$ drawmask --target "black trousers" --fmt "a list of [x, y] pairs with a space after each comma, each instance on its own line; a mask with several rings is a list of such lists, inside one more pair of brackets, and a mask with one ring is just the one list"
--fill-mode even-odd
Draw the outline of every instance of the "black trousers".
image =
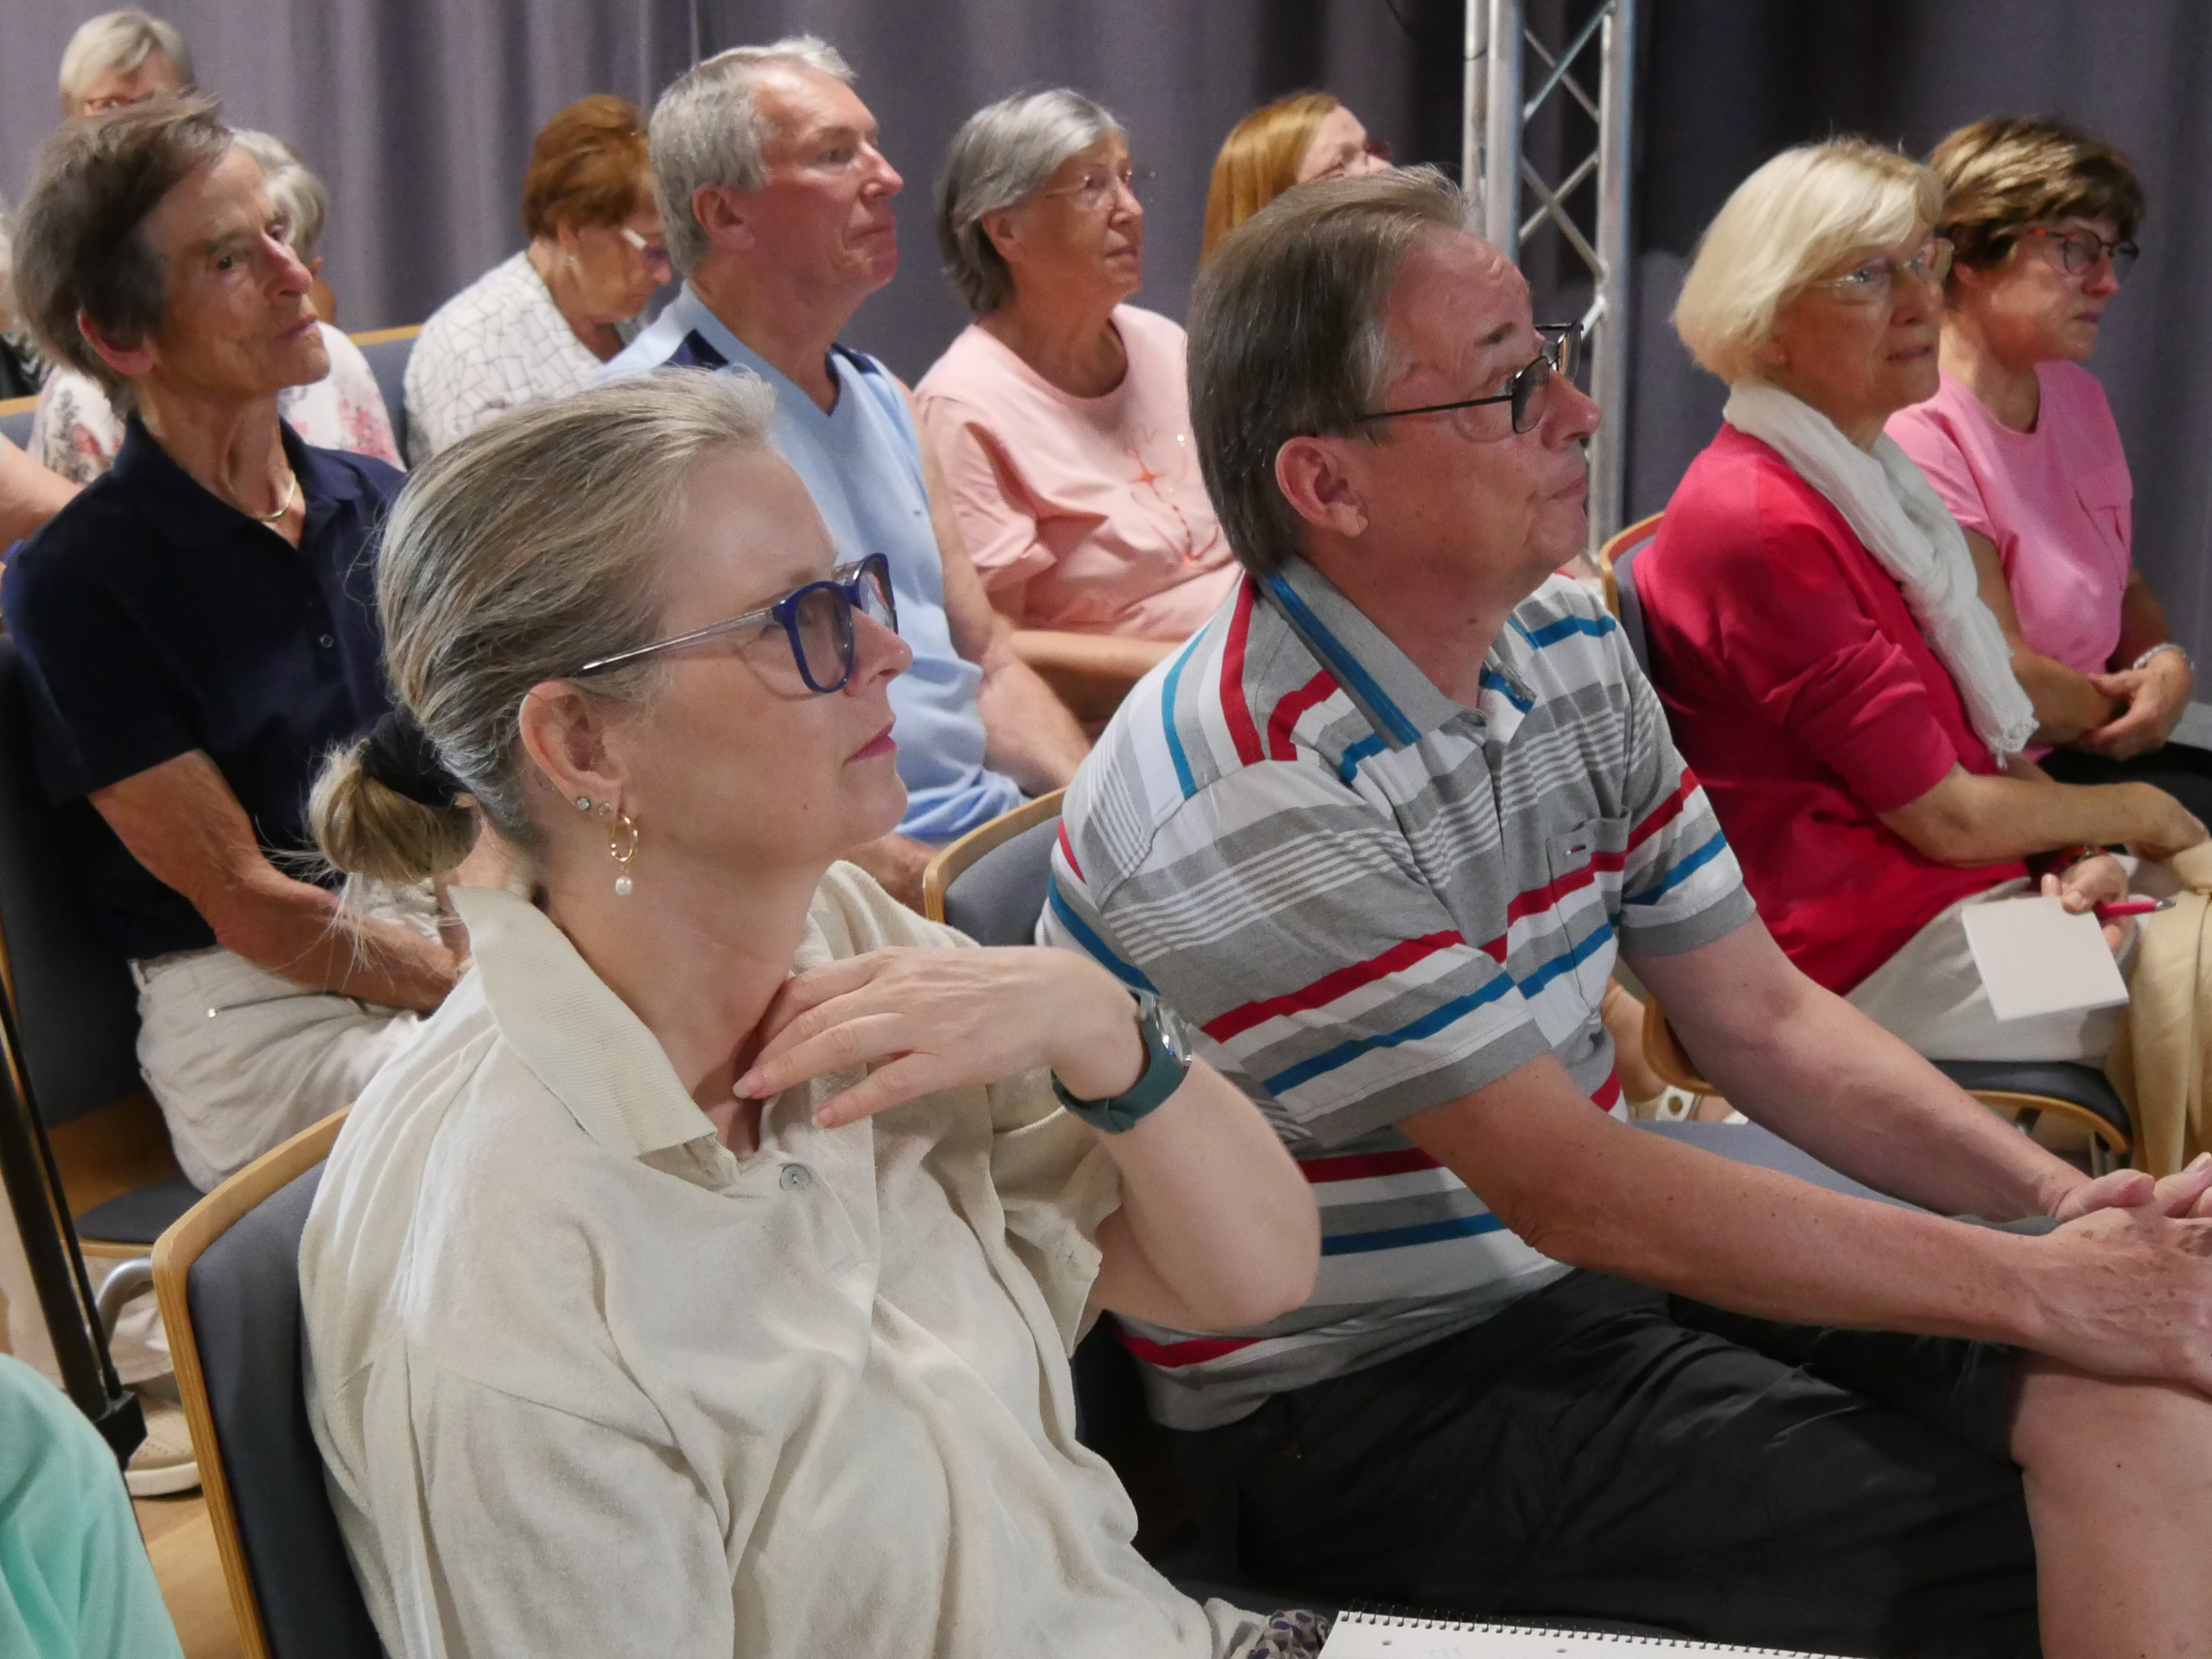
[[2016, 1355], [1996, 1345], [1784, 1325], [1746, 1318], [1598, 1274], [1576, 1273], [1478, 1327], [1383, 1364], [1281, 1395], [1234, 1425], [1177, 1436], [1178, 1455], [1201, 1527], [1244, 1577], [1354, 1600], [1455, 1609], [1470, 1617], [1573, 1615], [1660, 1626], [1702, 1640], [1891, 1658], [2037, 1655], [2034, 1554], [2019, 1470], [2005, 1453], [2019, 1382]]
[[2039, 763], [2055, 781], [2071, 784], [2094, 785], [2136, 781], [2148, 782], [2167, 792], [2199, 820], [2212, 824], [2212, 751], [2170, 742], [2158, 749], [2127, 761], [2116, 761], [2075, 750], [2054, 749]]

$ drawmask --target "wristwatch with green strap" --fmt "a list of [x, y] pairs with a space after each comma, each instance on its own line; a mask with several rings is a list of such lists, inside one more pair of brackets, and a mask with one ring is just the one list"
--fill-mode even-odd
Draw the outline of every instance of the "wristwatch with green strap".
[[1052, 1086], [1061, 1104], [1071, 1113], [1106, 1133], [1125, 1133], [1174, 1093], [1188, 1074], [1192, 1053], [1187, 1025], [1154, 996], [1139, 994], [1135, 997], [1138, 1029], [1147, 1054], [1145, 1069], [1128, 1090], [1109, 1098], [1089, 1100], [1073, 1096], [1054, 1075]]

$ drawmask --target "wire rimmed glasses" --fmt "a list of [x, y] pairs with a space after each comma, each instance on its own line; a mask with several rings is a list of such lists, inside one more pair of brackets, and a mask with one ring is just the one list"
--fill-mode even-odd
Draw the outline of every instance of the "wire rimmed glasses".
[[1579, 324], [1537, 325], [1536, 331], [1545, 342], [1537, 356], [1514, 374], [1499, 393], [1434, 404], [1362, 412], [1352, 418], [1364, 422], [1437, 413], [1502, 403], [1510, 403], [1513, 433], [1528, 433], [1541, 420], [1547, 401], [1544, 395], [1553, 375], [1571, 378], [1583, 333]]
[[1946, 238], [1931, 237], [1903, 260], [1887, 254], [1875, 257], [1838, 276], [1813, 283], [1808, 286], [1850, 303], [1874, 305], [1886, 302], [1893, 290], [1896, 277], [1900, 271], [1922, 281], [1941, 285], [1947, 278], [1954, 261], [1954, 246]]
[[769, 605], [702, 628], [586, 662], [571, 678], [580, 678], [622, 666], [654, 654], [773, 623], [781, 628], [807, 690], [823, 696], [842, 690], [854, 674], [857, 653], [854, 614], [856, 611], [896, 634], [896, 611], [886, 556], [878, 552], [835, 569], [829, 579], [803, 584]]
[[1117, 170], [1102, 166], [1086, 173], [1074, 185], [1038, 192], [1045, 198], [1066, 198], [1082, 212], [1094, 215], [1106, 209], [1117, 189], [1127, 193], [1131, 200], [1141, 207], [1143, 192], [1156, 176], [1152, 169], [1125, 166]]

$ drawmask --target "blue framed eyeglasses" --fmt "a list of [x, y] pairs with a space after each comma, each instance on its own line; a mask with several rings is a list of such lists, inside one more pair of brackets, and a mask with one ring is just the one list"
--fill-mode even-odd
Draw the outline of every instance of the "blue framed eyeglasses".
[[782, 629], [804, 683], [811, 692], [826, 695], [842, 690], [851, 679], [856, 659], [854, 611], [896, 633], [896, 613], [886, 556], [878, 553], [836, 568], [828, 580], [805, 583], [768, 605], [708, 626], [586, 662], [570, 677], [580, 678], [622, 666], [653, 654], [775, 623]]

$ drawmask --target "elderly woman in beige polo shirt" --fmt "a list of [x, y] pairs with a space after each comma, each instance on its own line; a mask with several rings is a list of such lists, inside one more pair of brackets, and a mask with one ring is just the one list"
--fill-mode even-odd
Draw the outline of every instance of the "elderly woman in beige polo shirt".
[[840, 854], [890, 830], [903, 809], [886, 686], [907, 662], [879, 560], [833, 571], [833, 544], [797, 476], [767, 445], [773, 397], [751, 379], [675, 371], [509, 415], [420, 471], [393, 513], [378, 573], [397, 714], [326, 770], [314, 800], [319, 838], [336, 865], [362, 874], [451, 871], [486, 821], [522, 860], [510, 890], [455, 892], [474, 964], [414, 1046], [364, 1093], [334, 1148], [301, 1248], [312, 1417], [353, 1560], [385, 1644], [396, 1655], [1232, 1655], [1304, 1650], [1231, 1607], [1182, 1597], [1134, 1553], [1133, 1510], [1109, 1468], [1077, 1443], [1067, 1352], [1099, 1308], [1210, 1329], [1259, 1322], [1304, 1301], [1317, 1266], [1317, 1219], [1304, 1182], [1255, 1108], [1217, 1073], [1176, 1057], [1158, 1024], [1105, 971], [1065, 952], [979, 949], [903, 909]]

